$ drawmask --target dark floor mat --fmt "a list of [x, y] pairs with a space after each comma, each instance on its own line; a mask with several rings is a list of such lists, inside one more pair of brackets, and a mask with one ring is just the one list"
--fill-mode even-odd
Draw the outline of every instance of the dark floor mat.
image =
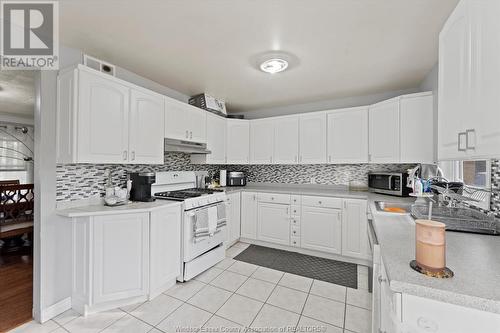
[[300, 253], [281, 250], [254, 245], [251, 245], [233, 259], [242, 261], [265, 267], [315, 279], [324, 281], [357, 289], [357, 265], [355, 264], [301, 254]]

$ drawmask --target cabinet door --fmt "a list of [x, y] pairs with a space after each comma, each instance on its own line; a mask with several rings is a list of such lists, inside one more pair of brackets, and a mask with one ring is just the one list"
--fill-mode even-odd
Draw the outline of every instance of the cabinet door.
[[79, 106], [77, 123], [78, 128], [77, 135], [78, 156], [76, 162], [83, 163], [124, 163], [128, 162], [129, 104], [129, 88], [107, 78], [81, 70], [79, 76], [79, 96], [78, 100]]
[[240, 232], [241, 228], [240, 223], [240, 193], [239, 192], [231, 194], [227, 195], [228, 217], [228, 244], [231, 244], [237, 241], [240, 237]]
[[189, 134], [188, 141], [203, 143], [206, 142], [206, 131], [207, 111], [201, 109], [190, 105], [189, 104], [185, 104], [187, 115], [188, 113], [187, 127], [188, 125]]
[[168, 97], [165, 97], [165, 138], [175, 139], [182, 140], [189, 140], [190, 135], [188, 122], [189, 122], [189, 113], [188, 109], [189, 105]]
[[148, 94], [144, 92], [136, 90], [131, 90], [129, 147], [129, 162], [136, 164], [164, 164], [164, 120], [165, 114], [163, 97], [159, 95]]
[[370, 256], [368, 248], [367, 227], [367, 204], [365, 200], [344, 199], [342, 218], [342, 255], [362, 259], [370, 259]]
[[466, 130], [462, 127], [462, 121], [466, 113], [470, 111], [469, 107], [468, 90], [470, 79], [470, 67], [469, 63], [470, 59], [470, 42], [467, 12], [468, 1], [460, 1], [457, 6], [445, 24], [440, 34], [439, 41], [439, 80], [438, 95], [438, 159], [442, 160], [447, 159], [460, 159], [465, 157], [465, 150], [461, 151], [459, 149], [459, 139], [464, 141], [460, 145], [465, 149], [465, 140], [464, 135], [458, 135]]
[[400, 132], [399, 109], [399, 99], [394, 99], [389, 101], [383, 102], [369, 107], [369, 146], [370, 162], [375, 163], [398, 163], [400, 159]]
[[167, 289], [175, 283], [176, 277], [180, 275], [181, 259], [181, 207], [177, 205], [176, 206], [163, 208], [150, 213], [150, 298], [154, 297]]
[[249, 192], [241, 192], [241, 237], [251, 239], [257, 239], [257, 194]]
[[468, 148], [467, 154], [468, 158], [485, 158], [489, 157], [496, 158], [500, 157], [500, 29], [500, 1], [470, 1], [471, 8], [468, 12], [471, 17], [472, 57], [471, 107], [467, 111], [467, 117], [464, 125], [467, 136]]
[[250, 121], [250, 164], [269, 164], [273, 163], [273, 159], [274, 151], [273, 153], [274, 139], [274, 120], [265, 119], [263, 120], [254, 120]]
[[302, 164], [317, 164], [326, 163], [326, 145], [327, 137], [326, 133], [327, 129], [326, 122], [326, 113], [313, 113], [315, 114], [301, 116], [299, 122], [299, 152], [300, 150], [299, 161]]
[[401, 163], [427, 163], [431, 164], [435, 162], [434, 151], [435, 144], [434, 139], [434, 122], [433, 97], [431, 93], [426, 95], [402, 97], [400, 104], [401, 152]]
[[98, 303], [128, 298], [147, 294], [149, 290], [149, 213], [138, 213], [136, 214], [129, 214], [98, 216], [93, 218], [93, 229], [94, 241], [92, 245], [94, 266], [93, 279], [93, 303]]
[[279, 118], [275, 120], [274, 153], [274, 164], [294, 164], [298, 163], [299, 141], [299, 117], [295, 116], [293, 117], [289, 117]]
[[206, 128], [207, 136], [207, 147], [211, 152], [211, 154], [208, 154], [206, 158], [207, 163], [214, 164], [226, 164], [226, 119], [217, 115], [207, 114], [207, 130]]
[[341, 254], [342, 249], [341, 244], [342, 237], [341, 230], [341, 209], [334, 209], [302, 206], [301, 225], [301, 246], [304, 248], [337, 254]]
[[338, 110], [327, 114], [328, 132], [328, 139], [327, 143], [328, 153], [328, 163], [368, 163], [368, 107], [361, 107], [359, 108], [354, 108]]
[[247, 120], [243, 120], [227, 119], [227, 164], [249, 164], [249, 123]]
[[258, 202], [258, 220], [257, 239], [263, 241], [284, 245], [290, 245], [290, 224], [289, 205], [265, 203]]

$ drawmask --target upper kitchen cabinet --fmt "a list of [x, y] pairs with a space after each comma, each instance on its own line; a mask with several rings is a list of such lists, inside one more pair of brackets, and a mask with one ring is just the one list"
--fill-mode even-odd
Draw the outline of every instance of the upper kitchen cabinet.
[[316, 112], [308, 114], [301, 115], [299, 119], [299, 164], [317, 164], [326, 163], [327, 159], [327, 150], [326, 148], [327, 136], [326, 113], [322, 112]]
[[175, 139], [194, 142], [203, 143], [207, 140], [206, 126], [207, 118], [207, 111], [201, 109], [168, 97], [165, 97], [165, 109], [166, 113], [165, 120], [165, 137], [171, 139]]
[[288, 116], [286, 117], [280, 117], [275, 119], [274, 155], [274, 164], [294, 164], [298, 163], [299, 141], [299, 116]]
[[226, 158], [227, 164], [249, 164], [249, 121], [241, 119], [227, 119], [227, 135], [226, 133], [227, 141], [227, 145]]
[[130, 101], [130, 133], [129, 137], [130, 159], [132, 163], [142, 164], [151, 163], [163, 164], [164, 160], [164, 140], [160, 139], [163, 135], [164, 129], [164, 119], [165, 115], [164, 108], [164, 101], [162, 96], [155, 94], [150, 94], [142, 91], [132, 90]]
[[203, 164], [226, 164], [226, 118], [207, 112], [206, 117], [206, 137], [207, 149], [212, 152], [209, 154], [192, 154], [191, 159], [192, 163]]
[[398, 97], [390, 100], [372, 105], [369, 109], [369, 160], [373, 163], [391, 163], [398, 162], [400, 158], [400, 139], [399, 102]]
[[327, 148], [328, 152], [328, 163], [368, 163], [368, 107], [357, 107], [332, 111], [327, 114], [328, 134]]
[[271, 119], [250, 120], [250, 164], [273, 164], [274, 150], [275, 124], [274, 119], [270, 118]]
[[431, 92], [420, 93], [402, 96], [400, 99], [400, 157], [400, 163], [426, 163], [431, 164], [435, 162], [435, 156], [434, 121], [433, 96]]
[[56, 144], [57, 158], [57, 163], [147, 163], [154, 164], [163, 163], [163, 155], [164, 109], [162, 97], [155, 93], [111, 76], [80, 65], [73, 68], [61, 71], [58, 77], [58, 100], [56, 116], [57, 138]]
[[462, 0], [457, 6], [445, 24], [440, 34], [439, 43], [439, 96], [438, 131], [439, 135], [438, 156], [439, 160], [486, 158], [498, 158], [500, 154], [500, 132], [498, 124], [500, 123], [500, 96], [498, 92], [500, 88], [500, 22], [498, 18], [500, 14], [500, 3], [496, 1], [482, 1]]

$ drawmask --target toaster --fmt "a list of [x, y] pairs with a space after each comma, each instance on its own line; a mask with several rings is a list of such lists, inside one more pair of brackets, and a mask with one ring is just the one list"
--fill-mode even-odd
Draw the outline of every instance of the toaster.
[[244, 173], [245, 172], [228, 172], [227, 175], [227, 179], [226, 186], [245, 186], [246, 184], [246, 177]]

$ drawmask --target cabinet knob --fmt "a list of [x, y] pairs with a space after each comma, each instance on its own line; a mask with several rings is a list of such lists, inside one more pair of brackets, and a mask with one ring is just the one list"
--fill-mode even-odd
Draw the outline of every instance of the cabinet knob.
[[127, 160], [128, 154], [129, 153], [125, 150], [124, 152], [123, 150], [123, 160]]
[[387, 282], [387, 279], [383, 278], [382, 276], [378, 276], [378, 279], [377, 279], [379, 283], [383, 283]]
[[193, 137], [192, 131], [190, 131], [190, 139], [194, 138]]
[[296, 231], [294, 229], [293, 234], [296, 234]]
[[322, 201], [318, 201], [318, 202], [321, 206], [322, 202]]

